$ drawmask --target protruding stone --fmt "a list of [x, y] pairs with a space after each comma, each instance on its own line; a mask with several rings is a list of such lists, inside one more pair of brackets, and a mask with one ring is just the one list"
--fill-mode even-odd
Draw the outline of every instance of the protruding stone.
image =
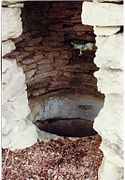
[[102, 92], [100, 93], [109, 94], [113, 93], [118, 94], [122, 94], [123, 92], [123, 71], [110, 69], [100, 69], [100, 70], [94, 73], [94, 75], [97, 79], [97, 83], [98, 91]]
[[9, 53], [16, 48], [15, 45], [15, 43], [13, 41], [9, 40], [8, 41], [2, 42], [2, 57], [7, 54]]
[[124, 177], [124, 170], [123, 168], [116, 165], [109, 160], [109, 158], [104, 157], [102, 163], [101, 167], [99, 168], [98, 175], [98, 179], [101, 180], [106, 180], [110, 179], [117, 180], [124, 180], [123, 175]]
[[124, 140], [124, 136], [123, 115], [123, 95], [113, 94], [111, 95], [106, 95], [105, 99], [105, 103], [103, 108], [100, 112], [98, 116], [95, 120], [94, 125], [94, 129], [101, 135], [102, 139], [101, 149], [104, 153], [104, 157], [105, 156], [114, 164], [119, 165], [121, 168], [123, 165], [123, 154], [124, 148], [123, 144]]
[[105, 2], [110, 3], [108, 2], [112, 3], [116, 3], [123, 2], [123, 0], [93, 0], [93, 2], [101, 2], [99, 3]]
[[2, 65], [2, 73], [3, 71], [2, 78], [2, 109], [2, 118], [3, 122], [2, 137], [2, 147], [5, 148], [9, 148], [13, 150], [17, 148], [25, 148], [32, 145], [36, 142], [37, 138], [37, 134], [34, 125], [30, 123], [27, 124], [26, 120], [28, 115], [29, 115], [30, 111], [28, 104], [27, 94], [25, 90], [26, 89], [25, 80], [25, 76], [22, 69], [17, 66], [16, 61], [17, 60], [11, 60], [11, 61], [4, 59], [3, 58]]
[[22, 32], [22, 24], [20, 16], [21, 12], [21, 9], [19, 8], [2, 8], [2, 40], [7, 40], [9, 38], [15, 38], [19, 36]]
[[98, 26], [94, 26], [94, 32], [96, 35], [103, 36], [105, 35], [106, 36], [112, 35], [116, 33], [120, 30], [120, 26], [115, 27], [117, 26], [112, 27], [108, 27]]
[[18, 3], [16, 4], [12, 4], [8, 5], [8, 7], [13, 8], [17, 7], [22, 8], [24, 7], [24, 4], [22, 3]]
[[87, 2], [83, 2], [82, 13], [82, 23], [87, 25], [96, 26], [94, 25], [101, 26], [119, 26], [123, 25], [123, 5], [110, 3], [99, 3]]
[[96, 57], [94, 58], [94, 62], [98, 67], [103, 68], [109, 68], [123, 70], [124, 66], [123, 55], [123, 33], [121, 33], [107, 37], [103, 37], [97, 36], [96, 39], [96, 47], [97, 45]]

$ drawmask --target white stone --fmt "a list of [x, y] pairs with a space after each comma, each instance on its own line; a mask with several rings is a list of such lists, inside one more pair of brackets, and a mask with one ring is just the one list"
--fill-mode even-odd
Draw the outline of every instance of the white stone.
[[123, 25], [123, 5], [110, 3], [101, 3], [87, 2], [83, 2], [82, 11], [82, 23], [85, 24], [95, 26], [119, 26]]
[[[2, 76], [2, 83], [3, 83], [2, 87], [3, 91], [2, 96], [3, 100], [2, 103], [9, 101], [7, 100], [11, 100], [11, 101], [17, 98], [17, 95], [25, 91], [26, 87], [25, 82], [25, 76], [22, 69], [18, 67], [17, 66], [16, 61], [14, 60], [10, 61], [5, 59], [3, 59], [2, 64], [3, 75]], [[19, 83], [16, 83], [17, 82]]]
[[123, 2], [123, 0], [93, 0], [93, 2], [109, 2], [114, 3], [117, 2], [115, 3], [119, 2]]
[[[100, 148], [101, 148], [106, 156], [110, 158], [110, 160], [114, 161], [115, 159], [116, 164], [123, 166], [123, 147], [124, 149], [123, 143], [124, 139], [123, 114], [124, 110], [123, 105], [123, 96], [121, 95], [111, 94], [113, 95], [106, 95], [105, 100], [104, 106], [101, 111], [100, 111], [98, 116], [95, 120], [94, 124], [94, 128], [102, 137], [102, 143]], [[113, 155], [110, 157], [111, 153]]]
[[17, 7], [22, 8], [24, 7], [24, 4], [22, 3], [18, 3], [16, 4], [12, 4], [8, 5], [9, 8], [13, 8]]
[[21, 9], [19, 8], [2, 8], [2, 40], [7, 40], [9, 38], [15, 38], [19, 36], [22, 32], [22, 24], [20, 16], [21, 12]]
[[115, 27], [114, 25], [114, 27], [110, 27], [98, 26], [94, 26], [94, 32], [96, 35], [105, 36], [103, 35], [107, 36], [112, 35], [116, 33], [120, 30], [121, 27], [119, 26]]
[[122, 170], [124, 166], [124, 157], [123, 159], [124, 151], [124, 120], [123, 115], [124, 110], [123, 105], [123, 96], [121, 95], [111, 94], [113, 95], [108, 95], [105, 97], [105, 101], [103, 109], [100, 112], [98, 116], [95, 120], [94, 125], [94, 129], [100, 134], [102, 138], [102, 142], [100, 148], [103, 152], [104, 156], [103, 161], [100, 168], [99, 169], [99, 179], [102, 180], [110, 179], [117, 180], [121, 180], [124, 178], [122, 177], [123, 173]]
[[3, 2], [2, 0], [2, 5], [5, 6], [7, 6], [11, 4], [15, 5], [18, 4], [22, 3], [26, 0], [13, 1], [9, 0], [8, 2], [8, 0], [4, 0]]
[[7, 54], [9, 53], [16, 48], [15, 45], [15, 43], [13, 41], [9, 40], [8, 41], [2, 42], [2, 57]]
[[96, 57], [94, 58], [94, 62], [98, 67], [103, 68], [110, 68], [123, 70], [124, 69], [123, 52], [123, 33], [118, 33], [120, 34], [110, 36], [108, 37], [101, 37], [97, 36], [96, 39], [96, 47], [97, 45]]
[[100, 69], [100, 70], [94, 73], [94, 75], [97, 79], [97, 85], [98, 91], [102, 92], [100, 93], [109, 94], [113, 93], [118, 94], [122, 94], [123, 92], [123, 75], [124, 75], [123, 71], [110, 69]]
[[18, 123], [18, 126], [15, 127], [14, 125], [14, 134], [13, 134], [11, 143], [8, 145], [11, 147], [8, 147], [12, 150], [19, 149], [26, 149], [24, 148], [32, 146], [35, 143], [38, 137], [36, 130], [35, 124], [34, 126], [30, 121], [25, 123], [23, 122]]
[[123, 168], [121, 168], [116, 165], [112, 162], [110, 162], [110, 160], [105, 157], [104, 156], [101, 167], [99, 168], [98, 175], [98, 179], [101, 180], [122, 180], [124, 179], [123, 176], [124, 175]]
[[28, 104], [27, 93], [25, 90], [26, 89], [25, 80], [25, 76], [22, 69], [17, 66], [16, 61], [17, 60], [9, 60], [3, 59], [2, 62], [2, 147], [5, 148], [9, 148], [12, 150], [25, 148], [34, 144], [37, 140], [37, 133], [35, 127], [32, 123], [28, 122], [27, 121], [27, 116], [29, 115], [30, 111]]

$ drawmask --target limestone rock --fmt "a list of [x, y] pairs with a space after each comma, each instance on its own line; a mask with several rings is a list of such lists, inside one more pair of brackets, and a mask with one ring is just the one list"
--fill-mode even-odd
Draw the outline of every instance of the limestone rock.
[[9, 8], [13, 8], [17, 7], [22, 8], [24, 7], [24, 4], [22, 3], [18, 3], [16, 4], [12, 4], [8, 5]]
[[89, 2], [85, 2], [83, 3], [82, 12], [82, 22], [83, 24], [95, 26], [95, 25], [100, 26], [118, 26], [123, 25], [123, 5], [116, 4], [110, 3], [97, 3]]
[[99, 168], [98, 177], [99, 179], [104, 180], [112, 179], [115, 180], [124, 180], [124, 172], [122, 166], [121, 168], [116, 165], [107, 158], [105, 157], [104, 156], [101, 167]]
[[29, 121], [30, 122], [21, 122], [17, 124], [19, 125], [15, 127], [14, 125], [14, 134], [16, 135], [14, 135], [12, 140], [10, 144], [10, 146], [9, 144], [11, 150], [20, 149], [26, 149], [24, 148], [32, 146], [35, 142], [36, 143], [38, 136], [36, 131], [36, 127]]
[[15, 45], [15, 43], [13, 41], [9, 40], [8, 41], [2, 42], [2, 57], [7, 54], [9, 53], [16, 48]]
[[117, 26], [112, 27], [108, 27], [98, 26], [94, 26], [94, 32], [96, 35], [103, 36], [103, 35], [108, 36], [116, 33], [120, 30], [120, 26], [115, 27]]
[[[124, 140], [123, 107], [123, 63], [123, 34], [118, 32], [120, 29], [120, 27], [123, 23], [123, 5], [110, 3], [106, 0], [94, 0], [97, 1], [93, 3], [85, 2], [83, 3], [82, 20], [83, 23], [89, 25], [95, 25], [94, 29], [96, 36], [97, 34], [96, 41], [97, 50], [96, 52], [96, 56], [94, 60], [95, 64], [101, 69], [99, 71], [94, 73], [94, 75], [97, 79], [97, 84], [98, 90], [105, 94], [105, 98], [104, 105], [95, 120], [94, 124], [94, 128], [99, 134], [102, 138], [102, 142], [100, 148], [103, 152], [104, 156], [103, 161], [99, 169], [98, 176], [99, 180], [111, 180], [109, 179], [118, 180], [123, 180], [123, 169], [124, 165], [123, 164]], [[112, 0], [112, 2], [121, 2], [121, 0]], [[96, 3], [99, 2], [105, 2], [106, 3]]]
[[120, 166], [118, 167], [123, 167], [123, 160], [124, 144], [123, 146], [124, 139], [124, 135], [123, 116], [123, 97], [120, 95], [113, 94], [115, 95], [110, 95], [106, 96], [105, 101], [104, 107], [100, 112], [98, 116], [95, 120], [94, 125], [94, 129], [100, 134], [102, 138], [102, 142], [100, 148], [103, 152], [104, 153], [104, 157], [107, 157], [111, 162], [117, 166], [118, 165]]
[[110, 68], [123, 70], [124, 66], [123, 55], [123, 33], [118, 33], [120, 34], [110, 36], [108, 37], [101, 37], [97, 36], [96, 39], [96, 47], [97, 45], [96, 57], [94, 58], [94, 62], [98, 67], [103, 68]]
[[15, 38], [19, 36], [22, 32], [22, 24], [20, 16], [21, 12], [21, 9], [19, 8], [2, 8], [2, 40], [7, 40], [9, 38]]
[[22, 0], [16, 1], [18, 0], [14, 1], [9, 0], [6, 0], [2, 1], [2, 3], [3, 6], [16, 5], [21, 4], [26, 0]]
[[119, 70], [107, 69], [108, 70], [104, 69], [100, 69], [100, 70], [94, 73], [94, 75], [97, 79], [97, 83], [98, 91], [102, 92], [100, 93], [108, 94], [113, 93], [118, 94], [122, 94], [123, 92], [123, 72]]
[[2, 79], [2, 122], [3, 126], [2, 127], [2, 147], [4, 148], [8, 148], [8, 147], [12, 150], [16, 149], [17, 148], [25, 148], [32, 145], [36, 142], [37, 138], [37, 135], [36, 130], [33, 124], [29, 122], [29, 125], [26, 121], [28, 114], [29, 116], [30, 110], [28, 104], [27, 94], [25, 90], [26, 89], [25, 80], [25, 76], [22, 69], [18, 67], [15, 60], [11, 60], [11, 61], [4, 59], [3, 58], [2, 65], [2, 74], [3, 78]]
[[[3, 103], [11, 99], [11, 100], [15, 100], [20, 93], [21, 91], [21, 93], [25, 91], [26, 87], [25, 82], [25, 76], [22, 70], [22, 69], [17, 67], [16, 62], [15, 60], [11, 61], [4, 59], [3, 59], [2, 63], [3, 69], [2, 67], [3, 71], [2, 85], [3, 91], [2, 95], [3, 101]], [[17, 82], [19, 83], [16, 83]]]
[[[94, 123], [94, 129], [99, 131], [104, 139], [106, 139], [112, 143], [114, 143], [122, 147], [122, 143], [124, 138], [123, 135], [124, 135], [123, 130], [124, 132], [123, 125], [123, 96], [121, 95], [112, 94], [108, 95], [110, 94], [106, 95], [105, 100], [104, 106], [102, 110], [100, 112]], [[109, 119], [110, 117], [110, 121]]]
[[123, 0], [93, 0], [93, 2], [109, 2], [114, 3], [123, 2]]

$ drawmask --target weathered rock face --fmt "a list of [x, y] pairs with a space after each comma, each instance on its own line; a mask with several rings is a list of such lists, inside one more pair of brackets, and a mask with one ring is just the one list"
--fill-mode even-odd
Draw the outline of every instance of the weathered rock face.
[[52, 97], [47, 97], [49, 98], [43, 97], [41, 95], [41, 97], [29, 100], [29, 103], [31, 111], [30, 118], [31, 116], [31, 121], [34, 122], [37, 120], [39, 120], [43, 121], [47, 119], [61, 118], [63, 119], [70, 118], [78, 118], [94, 121], [95, 117], [97, 117], [99, 112], [103, 106], [103, 101], [99, 101], [101, 100], [98, 98], [93, 98], [93, 96], [86, 96], [79, 94], [75, 95], [70, 94], [70, 96], [67, 92], [67, 94], [59, 95]]
[[[30, 118], [33, 123], [40, 129], [47, 132], [59, 135], [67, 136], [72, 137], [80, 137], [93, 135], [96, 133], [93, 128], [93, 124], [95, 117], [97, 117], [100, 110], [103, 106], [103, 102], [102, 100], [101, 102], [99, 98], [93, 98], [93, 96], [85, 96], [80, 94], [75, 95], [63, 94], [63, 95], [45, 98], [47, 97], [41, 97], [29, 100], [29, 102], [31, 110]], [[43, 140], [46, 141], [46, 137], [43, 135], [43, 131], [39, 137]], [[48, 138], [47, 139], [51, 139], [52, 135]]]
[[[123, 12], [122, 14], [123, 5], [118, 3], [119, 4], [107, 3], [89, 3], [85, 2], [83, 5], [83, 18], [82, 23], [89, 25], [94, 25], [94, 33], [97, 35], [96, 40], [96, 44], [97, 48], [96, 55], [94, 61], [100, 69], [94, 74], [97, 79], [97, 85], [99, 91], [105, 94], [104, 106], [95, 120], [94, 125], [94, 129], [101, 135], [102, 139], [101, 147], [100, 147], [103, 152], [104, 156], [103, 161], [99, 170], [99, 180], [106, 180], [110, 179], [117, 180], [123, 180], [123, 166], [124, 168], [123, 157], [124, 148], [123, 143], [124, 138], [123, 119], [123, 34], [122, 30], [123, 20]], [[99, 2], [103, 2], [103, 0], [99, 0]], [[119, 30], [119, 25], [121, 26]], [[118, 0], [115, 2], [119, 2]]]
[[[25, 148], [32, 145], [36, 142], [37, 138], [37, 135], [35, 127], [32, 123], [27, 121], [27, 116], [29, 115], [30, 111], [28, 104], [28, 102], [25, 81], [25, 76], [22, 69], [18, 67], [15, 59], [10, 59], [2, 58], [2, 112], [2, 147], [4, 148], [8, 148], [12, 150]], [[2, 10], [2, 57], [9, 53], [13, 50], [15, 49], [15, 43], [8, 39], [17, 37], [21, 34], [22, 30], [22, 25], [20, 15], [21, 11], [20, 8], [15, 8], [17, 7], [12, 8], [4, 7]]]
[[103, 95], [100, 94], [97, 90], [96, 79], [93, 74], [98, 68], [94, 65], [93, 60], [95, 53], [95, 36], [93, 32], [93, 28], [90, 26], [82, 25], [81, 18], [82, 2], [34, 2], [30, 1], [24, 3], [24, 7], [22, 11], [23, 28], [24, 30], [22, 34], [19, 38], [14, 39], [16, 46], [16, 50], [7, 55], [7, 57], [12, 58], [16, 57], [18, 66], [22, 67], [23, 70], [26, 76], [26, 81], [29, 99], [40, 96], [51, 95], [55, 95], [67, 92], [76, 94], [78, 93], [90, 95], [103, 99]]

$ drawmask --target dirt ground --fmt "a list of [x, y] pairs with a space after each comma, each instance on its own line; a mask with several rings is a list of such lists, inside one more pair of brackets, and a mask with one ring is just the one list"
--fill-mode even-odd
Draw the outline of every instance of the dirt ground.
[[34, 145], [23, 150], [19, 150], [11, 151], [7, 149], [2, 149], [2, 180], [97, 180], [98, 178], [97, 172], [103, 158], [103, 154], [99, 148], [101, 141], [101, 137], [98, 135], [94, 136], [85, 137], [81, 138], [76, 141], [73, 141], [65, 137], [61, 137], [61, 138], [56, 140], [52, 140], [45, 142], [38, 140]]

